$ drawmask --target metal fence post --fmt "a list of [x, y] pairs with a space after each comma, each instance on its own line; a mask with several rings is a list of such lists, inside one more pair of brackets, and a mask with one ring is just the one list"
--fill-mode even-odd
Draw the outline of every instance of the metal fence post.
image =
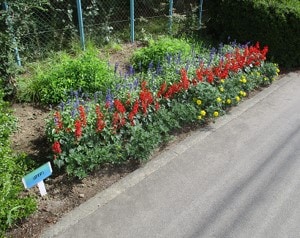
[[[12, 37], [12, 43], [14, 47], [15, 56], [16, 62], [18, 66], [21, 66], [21, 61], [18, 48], [17, 46], [17, 42], [15, 37], [13, 28], [12, 23], [10, 16], [8, 16], [7, 21], [8, 28], [10, 33]], [[5, 11], [8, 11], [8, 5], [6, 1], [3, 3], [3, 7]]]
[[203, 0], [200, 0], [199, 13], [199, 29], [201, 29], [202, 22], [202, 18], [203, 4]]
[[134, 0], [130, 0], [130, 35], [131, 43], [135, 42], [134, 41], [134, 35], [135, 37], [134, 28], [135, 28], [134, 25], [134, 20], [135, 22], [134, 16], [135, 18], [134, 13]]
[[173, 0], [169, 0], [169, 33], [172, 34], [172, 26], [173, 20], [172, 22], [173, 18], [172, 20], [173, 14]]
[[84, 31], [83, 20], [82, 13], [81, 0], [77, 0], [76, 2], [77, 4], [77, 11], [78, 17], [79, 29], [81, 45], [83, 50], [85, 50], [85, 42]]

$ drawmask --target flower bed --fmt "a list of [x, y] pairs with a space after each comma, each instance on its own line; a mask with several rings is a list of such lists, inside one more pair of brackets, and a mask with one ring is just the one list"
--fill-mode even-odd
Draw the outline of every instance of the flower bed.
[[119, 82], [114, 89], [107, 91], [106, 95], [97, 92], [92, 99], [79, 91], [73, 92], [69, 101], [60, 104], [60, 110], [54, 110], [47, 124], [47, 135], [52, 147], [54, 164], [61, 168], [65, 168], [68, 174], [82, 178], [98, 166], [104, 163], [121, 163], [130, 159], [143, 160], [148, 159], [152, 151], [167, 140], [174, 129], [196, 122], [203, 124], [224, 114], [231, 106], [236, 105], [252, 90], [272, 83], [279, 70], [276, 64], [265, 62], [268, 47], [261, 49], [258, 43], [253, 46], [238, 46], [234, 44], [220, 47], [218, 51], [214, 50], [201, 58], [193, 51], [190, 58], [180, 59], [180, 54], [166, 57], [165, 61], [157, 65], [155, 70], [151, 64], [147, 73], [134, 73], [132, 67], [126, 78], [116, 77]]

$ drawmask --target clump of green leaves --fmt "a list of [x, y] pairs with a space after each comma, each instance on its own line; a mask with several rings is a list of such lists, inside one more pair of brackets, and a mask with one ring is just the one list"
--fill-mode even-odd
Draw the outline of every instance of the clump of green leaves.
[[33, 64], [31, 67], [30, 77], [26, 76], [19, 78], [19, 82], [18, 97], [20, 101], [27, 101], [40, 102], [44, 104], [56, 104], [67, 99], [71, 91], [80, 89], [83, 92], [87, 94], [94, 93], [98, 91], [105, 91], [113, 85], [113, 80], [114, 72], [108, 65], [107, 61], [99, 58], [96, 49], [93, 47], [75, 56], [70, 56], [69, 54], [61, 52], [52, 57], [46, 62]]
[[4, 95], [3, 91], [0, 91], [0, 161], [0, 229], [0, 236], [2, 236], [6, 229], [10, 227], [18, 220], [27, 216], [36, 210], [36, 203], [34, 198], [20, 195], [23, 190], [21, 179], [27, 169], [24, 155], [14, 155], [10, 147], [9, 137], [14, 127], [14, 121], [10, 111], [8, 109], [8, 105], [2, 99]]
[[179, 54], [183, 58], [187, 57], [191, 51], [191, 45], [187, 41], [183, 39], [179, 39], [168, 37], [164, 37], [155, 41], [150, 39], [148, 46], [136, 51], [133, 55], [131, 59], [132, 64], [138, 69], [147, 70], [150, 64], [152, 64], [155, 66], [166, 59], [167, 55], [172, 55]]

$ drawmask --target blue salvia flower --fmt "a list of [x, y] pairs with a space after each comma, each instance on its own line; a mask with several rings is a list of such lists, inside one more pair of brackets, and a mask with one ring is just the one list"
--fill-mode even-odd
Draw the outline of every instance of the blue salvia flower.
[[134, 69], [132, 65], [130, 65], [129, 68], [129, 76], [132, 76], [134, 73]]
[[110, 110], [113, 106], [113, 96], [110, 89], [107, 90], [106, 99], [106, 103], [108, 106]]
[[59, 105], [60, 110], [63, 111], [64, 111], [64, 105], [65, 107], [64, 102], [61, 102]]
[[160, 64], [160, 62], [158, 62], [156, 69], [156, 74], [158, 75], [162, 72], [162, 68]]
[[127, 86], [129, 86], [129, 90], [132, 91], [134, 86], [133, 83], [131, 83]]
[[152, 60], [149, 64], [148, 69], [148, 71], [151, 71], [153, 67], [153, 62]]
[[117, 61], [115, 64], [114, 71], [114, 73], [115, 75], [118, 69], [119, 63]]
[[77, 112], [78, 111], [73, 108], [70, 113], [72, 118], [75, 119]]
[[136, 88], [137, 88], [139, 84], [139, 80], [140, 79], [136, 78], [133, 83], [133, 87]]
[[181, 62], [181, 53], [179, 51], [177, 59], [177, 64], [180, 64]]
[[190, 66], [190, 64], [189, 60], [188, 60], [185, 67], [186, 71], [188, 71]]
[[223, 52], [222, 53], [223, 49], [224, 46], [222, 42], [219, 44], [219, 52], [222, 56]]

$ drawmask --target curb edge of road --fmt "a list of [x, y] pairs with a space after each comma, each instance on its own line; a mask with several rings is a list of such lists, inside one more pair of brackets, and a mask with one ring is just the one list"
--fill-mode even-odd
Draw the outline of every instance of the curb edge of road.
[[150, 175], [166, 165], [179, 156], [191, 147], [231, 121], [235, 119], [264, 99], [292, 80], [290, 75], [295, 73], [291, 73], [286, 75], [285, 75], [271, 85], [250, 98], [244, 101], [237, 106], [232, 108], [229, 113], [217, 119], [216, 122], [209, 125], [209, 130], [206, 128], [200, 128], [194, 131], [187, 137], [178, 143], [175, 143], [164, 149], [161, 153], [141, 167], [121, 179], [106, 189], [100, 192], [65, 215], [55, 224], [45, 229], [39, 237], [46, 238], [54, 237], [67, 230], [72, 226], [77, 224], [81, 220], [85, 218], [109, 202], [128, 189], [134, 186]]

